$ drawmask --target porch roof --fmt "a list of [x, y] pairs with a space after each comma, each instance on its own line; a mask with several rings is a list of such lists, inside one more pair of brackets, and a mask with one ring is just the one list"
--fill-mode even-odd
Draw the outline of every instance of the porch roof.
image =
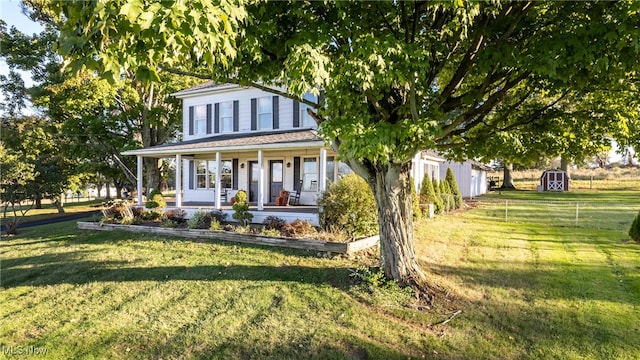
[[123, 155], [137, 155], [154, 157], [163, 156], [170, 156], [179, 154], [186, 155], [191, 155], [221, 151], [251, 151], [272, 149], [319, 148], [324, 147], [324, 141], [319, 136], [316, 130], [306, 129], [296, 130], [225, 134], [190, 140], [177, 143], [161, 145], [122, 152]]

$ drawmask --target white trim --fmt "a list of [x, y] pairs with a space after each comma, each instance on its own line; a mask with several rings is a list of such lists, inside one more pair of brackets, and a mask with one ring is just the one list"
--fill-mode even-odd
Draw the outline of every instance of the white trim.
[[220, 209], [221, 209], [221, 175], [221, 154], [218, 150], [218, 152], [216, 152], [216, 171], [214, 183], [215, 191], [215, 208], [219, 210]]
[[264, 179], [263, 158], [263, 154], [262, 150], [258, 150], [258, 166], [259, 170], [258, 187], [258, 194], [257, 202], [258, 210], [261, 211], [264, 209], [264, 200], [263, 196], [264, 192]]
[[143, 159], [142, 155], [138, 155], [137, 158], [137, 204], [141, 206], [143, 205], [142, 197], [143, 177]]
[[163, 151], [159, 149], [151, 149], [153, 150], [143, 149], [133, 150], [122, 152], [123, 155], [133, 155], [159, 157], [165, 156], [169, 157], [178, 154], [197, 154], [210, 153], [218, 151], [222, 152], [229, 151], [245, 151], [266, 150], [283, 149], [281, 150], [298, 149], [307, 149], [311, 147], [324, 147], [324, 141], [308, 141], [306, 142], [284, 143], [256, 145], [240, 145], [224, 147], [191, 148], [175, 150], [169, 150]]
[[175, 171], [176, 179], [176, 206], [181, 208], [182, 204], [182, 157], [179, 153], [176, 156], [176, 167]]

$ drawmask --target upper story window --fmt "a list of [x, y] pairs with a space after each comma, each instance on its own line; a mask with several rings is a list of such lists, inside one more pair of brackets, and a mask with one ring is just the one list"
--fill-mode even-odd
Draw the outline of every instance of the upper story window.
[[225, 102], [220, 103], [219, 107], [220, 111], [220, 133], [231, 132], [233, 131], [233, 101]]
[[[317, 125], [314, 119], [309, 114], [307, 109], [311, 107], [303, 103], [300, 103], [300, 118], [302, 127], [314, 127]], [[305, 93], [303, 99], [317, 103], [318, 101], [317, 96], [310, 93]]]
[[263, 97], [257, 99], [258, 104], [257, 105], [257, 109], [258, 129], [262, 130], [265, 129], [273, 129], [273, 101], [271, 97]]
[[206, 105], [199, 105], [194, 107], [194, 134], [206, 134], [206, 123], [207, 119], [206, 112]]

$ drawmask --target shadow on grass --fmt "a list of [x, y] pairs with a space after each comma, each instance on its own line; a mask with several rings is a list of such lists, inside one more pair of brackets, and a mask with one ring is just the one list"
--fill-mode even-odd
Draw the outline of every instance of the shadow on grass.
[[[541, 299], [592, 300], [607, 301], [635, 306], [640, 300], [640, 280], [625, 276], [624, 269], [607, 266], [561, 265], [545, 262], [537, 263], [537, 267], [527, 266], [521, 269], [511, 268], [503, 268], [504, 262], [492, 262], [485, 260], [479, 267], [463, 266], [449, 266], [432, 264], [428, 267], [436, 273], [446, 276], [454, 276], [460, 278], [466, 283], [481, 287], [488, 287], [518, 290], [524, 290], [524, 300]], [[487, 263], [496, 267], [487, 269]]]
[[8, 288], [22, 286], [43, 286], [61, 284], [84, 284], [103, 281], [130, 282], [143, 281], [168, 281], [172, 280], [205, 281], [237, 280], [246, 281], [295, 282], [309, 284], [325, 284], [344, 289], [348, 287], [347, 281], [349, 273], [347, 267], [325, 268], [298, 266], [232, 265], [228, 266], [220, 265], [168, 266], [131, 267], [131, 263], [124, 261], [91, 261], [81, 260], [82, 252], [72, 252], [63, 254], [48, 254], [26, 258], [3, 259], [1, 268], [2, 288]]

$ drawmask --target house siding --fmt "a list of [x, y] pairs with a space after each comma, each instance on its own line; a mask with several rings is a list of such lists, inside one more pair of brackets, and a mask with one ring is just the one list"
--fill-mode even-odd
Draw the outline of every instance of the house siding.
[[448, 161], [443, 163], [440, 170], [440, 175], [443, 180], [446, 176], [447, 168], [451, 168], [456, 178], [456, 181], [463, 197], [470, 198], [478, 196], [486, 193], [487, 187], [487, 176], [486, 171], [474, 167], [470, 161], [467, 161], [463, 163]]
[[252, 130], [251, 117], [251, 100], [263, 97], [275, 98], [273, 102], [274, 117], [273, 129], [265, 130], [266, 131], [280, 130], [301, 129], [298, 127], [294, 126], [294, 100], [279, 96], [275, 96], [271, 93], [256, 89], [250, 88], [234, 88], [230, 89], [201, 94], [197, 96], [187, 97], [183, 98], [183, 129], [190, 129], [184, 132], [184, 141], [211, 136], [211, 134], [195, 134], [190, 130], [193, 126], [189, 120], [189, 109], [195, 106], [203, 105], [208, 106], [225, 102], [237, 102], [234, 106], [234, 111], [237, 109], [237, 114], [234, 112], [234, 117], [237, 117], [237, 128], [235, 123], [233, 129], [240, 133], [257, 133], [261, 130]]

